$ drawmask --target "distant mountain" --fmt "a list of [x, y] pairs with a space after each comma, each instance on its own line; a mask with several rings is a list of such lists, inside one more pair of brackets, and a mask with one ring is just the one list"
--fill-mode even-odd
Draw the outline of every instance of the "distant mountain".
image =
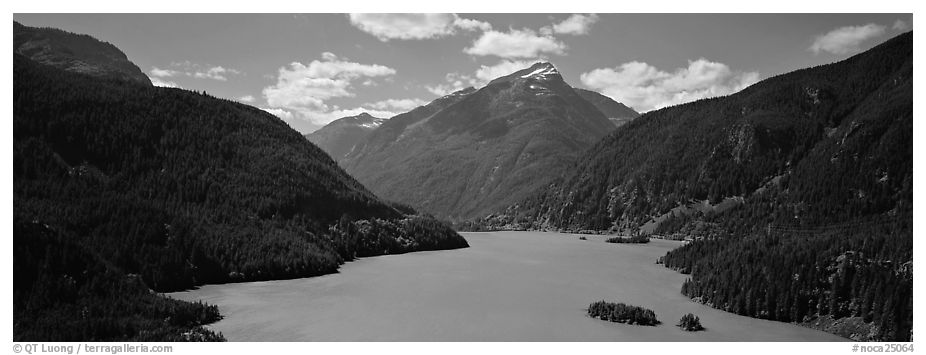
[[222, 337], [198, 327], [221, 318], [214, 307], [168, 300], [151, 293], [181, 290], [201, 284], [304, 277], [335, 272], [341, 263], [356, 257], [414, 251], [467, 247], [466, 241], [443, 223], [417, 214], [412, 208], [380, 199], [342, 170], [328, 155], [273, 115], [253, 107], [186, 90], [154, 87], [146, 83], [97, 77], [96, 72], [61, 70], [14, 53], [13, 78], [13, 191], [14, 249], [14, 337], [17, 341], [216, 340]]
[[72, 33], [52, 28], [38, 28], [26, 26], [14, 21], [13, 26], [13, 52], [31, 59], [36, 62], [69, 71], [100, 77], [116, 78], [151, 85], [150, 79], [116, 47], [109, 43], [100, 41], [88, 35]]
[[387, 119], [374, 117], [366, 113], [358, 114], [360, 115], [341, 118], [326, 125], [320, 129], [304, 136], [310, 141], [315, 144], [326, 152], [333, 158], [337, 160], [341, 159], [351, 151], [356, 144], [366, 138], [370, 133], [381, 125]]
[[583, 154], [569, 174], [491, 216], [460, 225], [465, 229], [523, 229], [588, 230], [692, 237], [696, 241], [666, 255], [665, 265], [692, 275], [681, 292], [719, 308], [749, 316], [803, 323], [858, 340], [909, 341], [912, 335], [913, 76], [913, 37], [911, 31], [841, 62], [801, 70], [769, 78], [729, 96], [702, 100], [648, 112], [604, 138]]
[[564, 81], [555, 67], [548, 63], [537, 63], [531, 67], [494, 80], [479, 90], [469, 89], [446, 96], [386, 122], [341, 161], [348, 172], [380, 196], [408, 204], [443, 218], [459, 219], [470, 218], [512, 204], [561, 174], [575, 157], [614, 128], [605, 116]]
[[627, 106], [597, 92], [583, 89], [574, 89], [582, 98], [591, 103], [597, 108], [617, 127], [623, 126], [641, 115]]

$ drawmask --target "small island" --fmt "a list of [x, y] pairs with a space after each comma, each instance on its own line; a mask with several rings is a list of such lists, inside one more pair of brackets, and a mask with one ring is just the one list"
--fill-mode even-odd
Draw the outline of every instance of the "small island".
[[692, 314], [693, 313], [688, 313], [682, 317], [677, 325], [678, 326], [687, 331], [700, 331], [706, 329], [701, 325], [699, 317]]
[[603, 320], [614, 322], [650, 326], [654, 326], [660, 323], [657, 319], [654, 311], [642, 307], [618, 303], [607, 302], [602, 300], [590, 304], [587, 311], [589, 316]]
[[633, 236], [617, 236], [606, 239], [605, 242], [610, 243], [622, 243], [641, 244], [650, 242], [650, 237], [647, 235], [635, 235]]

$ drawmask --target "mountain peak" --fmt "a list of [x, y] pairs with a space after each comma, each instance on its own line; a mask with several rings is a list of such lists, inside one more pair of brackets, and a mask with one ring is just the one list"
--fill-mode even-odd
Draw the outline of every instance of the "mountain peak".
[[521, 78], [525, 78], [546, 79], [550, 75], [559, 75], [559, 73], [555, 67], [551, 63], [545, 62], [538, 62], [527, 69], [532, 71], [528, 72], [530, 73], [520, 75]]
[[521, 79], [548, 80], [555, 78], [561, 78], [560, 72], [556, 69], [554, 65], [548, 62], [537, 62], [527, 68], [520, 70], [508, 75], [494, 79], [488, 85], [504, 82], [508, 82]]

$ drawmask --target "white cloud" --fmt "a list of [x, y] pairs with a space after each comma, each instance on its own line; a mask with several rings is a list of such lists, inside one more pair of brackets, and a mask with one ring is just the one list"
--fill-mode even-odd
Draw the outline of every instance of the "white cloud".
[[580, 76], [581, 82], [589, 88], [597, 90], [619, 102], [626, 104], [639, 112], [644, 112], [664, 107], [706, 98], [727, 95], [741, 90], [759, 81], [760, 75], [756, 72], [734, 72], [727, 65], [702, 58], [694, 61], [689, 61], [688, 67], [677, 69], [673, 72], [663, 71], [646, 63], [634, 61], [622, 64], [614, 68], [595, 69]]
[[176, 70], [165, 69], [161, 69], [156, 67], [152, 67], [152, 69], [148, 72], [152, 75], [150, 76], [159, 77], [171, 77], [176, 75], [180, 72], [174, 71]]
[[548, 35], [539, 35], [532, 30], [528, 29], [516, 30], [518, 29], [510, 29], [509, 32], [487, 31], [480, 37], [473, 42], [471, 47], [464, 49], [465, 53], [477, 56], [487, 56], [492, 55], [504, 58], [530, 58], [537, 57], [544, 53], [558, 54], [561, 55], [565, 53], [566, 47], [563, 43]]
[[349, 14], [348, 16], [352, 25], [361, 30], [373, 35], [383, 42], [391, 39], [410, 40], [438, 38], [455, 34], [457, 29], [468, 31], [482, 30], [486, 31], [491, 29], [491, 24], [476, 20], [462, 18], [455, 14], [425, 14], [421, 13], [405, 14]]
[[338, 60], [338, 56], [331, 52], [323, 52], [321, 56], [324, 61], [334, 61]]
[[455, 73], [449, 73], [445, 75], [445, 82], [441, 84], [431, 86], [426, 84], [425, 88], [434, 95], [441, 96], [445, 96], [449, 94], [463, 89], [472, 86], [474, 87], [480, 85], [473, 76], [453, 72]]
[[900, 31], [907, 31], [911, 28], [909, 24], [905, 21], [899, 19], [894, 22], [892, 29]]
[[423, 105], [427, 104], [429, 102], [416, 98], [414, 99], [389, 99], [371, 103], [364, 104], [363, 106], [378, 110], [394, 112], [398, 111], [401, 112], [406, 112]]
[[205, 70], [193, 72], [192, 75], [193, 77], [203, 79], [209, 79], [221, 81], [227, 81], [227, 75], [231, 74], [236, 75], [242, 74], [239, 70], [225, 68], [221, 66], [215, 66]]
[[374, 64], [364, 64], [346, 61], [329, 52], [324, 52], [321, 60], [314, 60], [307, 65], [295, 61], [288, 66], [279, 68], [276, 84], [263, 88], [262, 93], [271, 109], [283, 109], [294, 114], [293, 118], [306, 120], [318, 125], [325, 124], [340, 117], [345, 111], [336, 106], [330, 105], [325, 101], [334, 98], [355, 96], [351, 89], [354, 82], [376, 77], [390, 76], [397, 72], [393, 69], [385, 66]]
[[492, 29], [492, 25], [490, 23], [471, 19], [467, 19], [461, 18], [457, 16], [454, 22], [454, 25], [459, 28], [468, 31], [475, 31], [477, 30], [488, 31]]
[[260, 109], [267, 112], [272, 114], [285, 121], [289, 121], [293, 119], [294, 115], [293, 113], [284, 109], [274, 108], [268, 108], [260, 107]]
[[181, 88], [181, 86], [180, 86], [174, 82], [161, 79], [161, 78], [154, 76], [149, 76], [150, 81], [151, 81], [154, 86], [162, 87]]
[[586, 15], [580, 14], [574, 14], [562, 22], [552, 25], [552, 32], [559, 34], [581, 35], [588, 34], [591, 27], [599, 19], [597, 14], [590, 14]]
[[881, 36], [885, 33], [886, 27], [872, 23], [860, 26], [846, 26], [835, 29], [825, 34], [817, 36], [814, 41], [809, 50], [817, 54], [823, 51], [838, 55], [842, 55], [858, 51], [862, 43], [873, 38]]
[[227, 81], [229, 75], [243, 75], [241, 71], [221, 66], [208, 67], [193, 63], [189, 61], [173, 62], [169, 65], [175, 69], [164, 69], [153, 67], [149, 72], [151, 76], [160, 78], [169, 77], [186, 76], [201, 79], [209, 79], [221, 81]]
[[251, 95], [246, 95], [238, 98], [238, 101], [242, 102], [251, 103], [255, 101], [255, 97]]

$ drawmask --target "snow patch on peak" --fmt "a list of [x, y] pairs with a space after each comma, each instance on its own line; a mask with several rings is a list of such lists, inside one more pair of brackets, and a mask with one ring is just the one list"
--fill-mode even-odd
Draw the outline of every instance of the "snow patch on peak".
[[553, 66], [548, 63], [546, 63], [530, 73], [521, 76], [521, 78], [528, 78], [533, 77], [540, 78], [544, 78], [548, 75], [554, 75], [559, 74], [557, 70]]

